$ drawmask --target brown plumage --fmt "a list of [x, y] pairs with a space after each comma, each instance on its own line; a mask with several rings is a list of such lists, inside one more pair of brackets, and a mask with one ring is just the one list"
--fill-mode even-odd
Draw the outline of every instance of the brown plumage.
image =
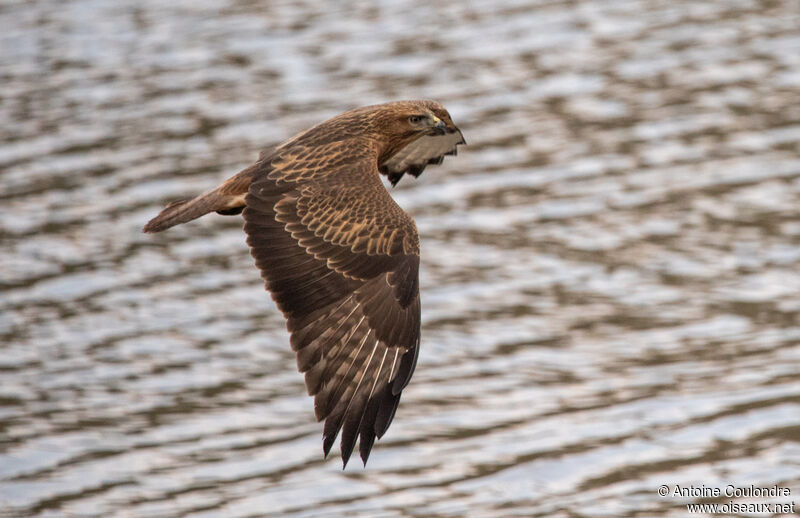
[[313, 395], [316, 419], [325, 420], [322, 445], [326, 456], [341, 429], [341, 455], [345, 466], [359, 437], [361, 457], [365, 465], [374, 441], [386, 432], [394, 416], [403, 389], [409, 381], [416, 364], [420, 339], [419, 262], [419, 237], [413, 220], [394, 202], [378, 176], [384, 173], [394, 186], [406, 172], [418, 177], [427, 165], [441, 163], [444, 155], [453, 154], [464, 139], [445, 109], [434, 101], [402, 101], [354, 109], [321, 123], [260, 156], [259, 160], [215, 189], [192, 199], [171, 204], [145, 226], [144, 232], [158, 232], [213, 211], [225, 214], [243, 213], [248, 245], [269, 291], [286, 318], [299, 370], [304, 373], [308, 394]]

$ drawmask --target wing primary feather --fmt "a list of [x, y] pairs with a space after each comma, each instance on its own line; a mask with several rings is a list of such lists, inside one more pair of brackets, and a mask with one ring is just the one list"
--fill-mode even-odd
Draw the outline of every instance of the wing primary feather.
[[[323, 434], [323, 452], [327, 455], [341, 427], [341, 423], [349, 406], [349, 401], [347, 406], [343, 411], [335, 415], [328, 416], [326, 419]], [[344, 376], [339, 381], [339, 385], [342, 379], [346, 379], [355, 361], [364, 345], [371, 334], [369, 331], [362, 340]], [[359, 388], [356, 385], [354, 392]], [[338, 406], [341, 404], [341, 400], [336, 405]], [[345, 392], [348, 392], [346, 387]], [[337, 398], [333, 398], [335, 401]]]
[[[348, 378], [349, 373], [358, 357], [364, 344], [372, 334], [372, 330], [369, 330], [361, 340], [358, 348], [352, 358], [345, 373], [338, 379], [332, 379], [329, 392], [325, 394], [326, 396], [325, 407], [321, 407], [317, 418], [320, 419], [319, 415], [328, 415], [338, 404], [340, 399], [347, 390], [347, 385], [342, 390], [342, 385]], [[338, 360], [340, 355], [347, 347], [348, 340], [341, 340], [335, 359]], [[322, 372], [334, 378], [340, 366], [336, 366], [335, 370], [331, 373], [326, 369]], [[351, 337], [365, 319], [363, 316], [351, 335]], [[333, 359], [328, 365], [335, 365]], [[315, 404], [315, 411], [317, 410]]]
[[379, 382], [388, 350], [389, 349], [385, 349], [379, 366], [376, 372], [375, 379], [368, 395], [366, 399], [366, 403], [358, 423], [357, 432], [360, 436], [360, 456], [365, 467], [374, 439], [374, 432], [371, 424], [371, 419], [365, 419], [374, 405], [372, 400], [375, 389]]
[[406, 387], [415, 369], [419, 351], [418, 342], [413, 348], [403, 355], [397, 377], [394, 380], [392, 387], [392, 394], [397, 395]]
[[[323, 375], [327, 380], [335, 373], [338, 368], [335, 363], [341, 356], [343, 352], [347, 350], [347, 346], [349, 341], [355, 334], [362, 323], [366, 321], [366, 317], [362, 317], [355, 329], [350, 332], [348, 338], [339, 340], [337, 342], [331, 350], [329, 356], [329, 362], [328, 367], [324, 370]], [[334, 368], [333, 373], [328, 369]], [[362, 340], [364, 340], [369, 333], [368, 332]]]
[[[325, 376], [324, 376], [329, 361], [324, 359], [316, 364], [306, 372], [305, 381], [309, 395], [314, 395], [318, 393], [322, 385], [325, 381]], [[348, 337], [341, 340], [341, 344], [346, 344], [353, 335], [353, 334], [361, 325], [365, 318], [363, 317], [356, 326], [347, 336]], [[334, 337], [341, 327], [341, 324], [332, 335]]]
[[[340, 319], [339, 323], [336, 328], [329, 336], [335, 336], [344, 325], [352, 316], [358, 309], [358, 306], [356, 305], [345, 318]], [[356, 329], [361, 324], [360, 320], [358, 325], [357, 323]], [[346, 340], [343, 340], [342, 343], [346, 343]], [[362, 319], [363, 322], [363, 316]], [[352, 335], [352, 330], [351, 333]]]
[[392, 394], [391, 385], [387, 385], [384, 396], [381, 401], [375, 421], [375, 429], [377, 438], [380, 439], [388, 429], [394, 417], [401, 395], [402, 394]]
[[400, 348], [395, 348], [395, 354], [393, 359], [391, 368], [389, 372], [389, 380], [392, 380], [395, 376], [396, 375], [395, 368], [396, 362], [400, 352]]
[[[345, 468], [353, 449], [357, 434], [358, 428], [350, 429], [345, 421], [343, 432], [341, 443], [341, 454], [343, 462], [343, 469]], [[349, 411], [353, 403], [359, 395], [359, 390], [368, 372], [374, 356], [380, 342], [376, 340], [367, 362], [362, 371], [359, 381], [354, 390], [344, 411], [344, 416], [346, 422], [348, 416]]]

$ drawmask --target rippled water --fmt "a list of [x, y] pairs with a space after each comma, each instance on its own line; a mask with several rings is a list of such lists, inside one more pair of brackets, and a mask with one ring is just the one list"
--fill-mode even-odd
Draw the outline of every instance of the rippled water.
[[[684, 499], [657, 496], [660, 484], [789, 486], [800, 509], [800, 79], [800, 5], [795, 1], [555, 1], [350, 3], [46, 0], [0, 3], [0, 513], [15, 516], [245, 517], [250, 516], [687, 516]], [[376, 444], [367, 469], [321, 458], [321, 432], [290, 350], [283, 320], [266, 294], [244, 242], [240, 218], [209, 217], [156, 236], [141, 235], [140, 227], [168, 201], [205, 190], [253, 161], [260, 149], [350, 107], [397, 98], [441, 99], [471, 144], [417, 180], [404, 180], [392, 193], [417, 220], [422, 239], [423, 342], [419, 365], [387, 436]]]

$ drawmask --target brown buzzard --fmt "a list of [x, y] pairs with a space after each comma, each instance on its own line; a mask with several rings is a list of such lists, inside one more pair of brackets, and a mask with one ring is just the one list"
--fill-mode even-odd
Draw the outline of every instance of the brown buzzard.
[[260, 156], [258, 161], [211, 191], [189, 200], [172, 203], [144, 227], [144, 232], [158, 232], [214, 211], [225, 215], [243, 213], [248, 245], [270, 293], [286, 318], [299, 371], [303, 372], [308, 393], [313, 396], [316, 418], [324, 421], [323, 449], [326, 457], [341, 429], [341, 456], [345, 466], [360, 435], [360, 455], [365, 465], [375, 440], [386, 432], [394, 416], [403, 389], [408, 383], [416, 365], [420, 340], [419, 261], [419, 238], [414, 221], [395, 203], [378, 176], [384, 174], [394, 186], [406, 172], [417, 178], [429, 164], [441, 164], [444, 155], [454, 155], [464, 138], [442, 105], [432, 101], [402, 101], [353, 109], [309, 129]]

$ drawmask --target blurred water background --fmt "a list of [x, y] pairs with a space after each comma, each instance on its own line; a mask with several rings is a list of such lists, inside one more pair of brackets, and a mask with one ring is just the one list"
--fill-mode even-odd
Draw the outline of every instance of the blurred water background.
[[[561, 0], [331, 2], [3, 0], [0, 14], [0, 516], [238, 517], [685, 516], [688, 499], [657, 496], [660, 484], [789, 486], [800, 509], [800, 5], [794, 0], [755, 1]], [[212, 216], [153, 237], [139, 231], [166, 202], [210, 188], [255, 160], [259, 150], [353, 106], [406, 98], [435, 98], [445, 104], [471, 144], [417, 180], [405, 179], [391, 192], [418, 223], [422, 240], [423, 341], [420, 363], [387, 436], [376, 444], [366, 471], [355, 459], [343, 472], [339, 458], [321, 459], [321, 432], [290, 350], [283, 320], [264, 290], [245, 244], [239, 217]]]

